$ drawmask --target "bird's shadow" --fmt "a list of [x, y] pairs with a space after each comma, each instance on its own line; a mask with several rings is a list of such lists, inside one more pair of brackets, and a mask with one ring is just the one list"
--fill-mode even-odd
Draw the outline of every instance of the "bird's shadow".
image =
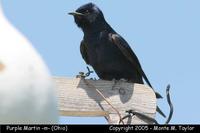
[[114, 81], [100, 80], [82, 79], [81, 79], [77, 87], [80, 88], [81, 88], [87, 93], [88, 97], [92, 99], [97, 102], [97, 104], [101, 105], [100, 103], [105, 100], [97, 91], [97, 90], [101, 92], [105, 98], [109, 98], [108, 99], [114, 96], [116, 98], [112, 98], [118, 100], [119, 97], [119, 102], [124, 103], [122, 104], [129, 102], [129, 101], [132, 97], [134, 90], [134, 83], [130, 83], [123, 81]]

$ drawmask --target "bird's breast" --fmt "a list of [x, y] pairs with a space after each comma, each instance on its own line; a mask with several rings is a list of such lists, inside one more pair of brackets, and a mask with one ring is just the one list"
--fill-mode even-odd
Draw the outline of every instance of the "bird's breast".
[[94, 69], [96, 69], [100, 71], [104, 71], [105, 69], [109, 70], [110, 69], [114, 69], [116, 65], [117, 66], [122, 66], [120, 65], [125, 64], [124, 61], [125, 60], [124, 57], [120, 51], [114, 45], [107, 41], [97, 39], [95, 40], [91, 40], [87, 42], [86, 41], [87, 47], [87, 51], [88, 57], [90, 64], [91, 65], [92, 65]]

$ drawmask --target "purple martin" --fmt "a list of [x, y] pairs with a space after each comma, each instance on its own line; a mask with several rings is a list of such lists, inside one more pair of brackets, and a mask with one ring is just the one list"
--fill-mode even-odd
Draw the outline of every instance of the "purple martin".
[[[107, 80], [111, 80], [115, 79], [117, 80], [124, 79], [130, 82], [144, 84], [143, 78], [149, 86], [153, 88], [142, 68], [137, 57], [127, 42], [107, 23], [102, 12], [96, 5], [92, 3], [88, 3], [80, 7], [74, 12], [70, 12], [69, 14], [74, 16], [75, 23], [81, 28], [84, 34], [83, 40], [81, 42], [80, 47], [80, 51], [83, 58], [87, 64], [91, 65], [97, 74], [100, 79]], [[157, 98], [163, 98], [159, 93], [155, 92]]]

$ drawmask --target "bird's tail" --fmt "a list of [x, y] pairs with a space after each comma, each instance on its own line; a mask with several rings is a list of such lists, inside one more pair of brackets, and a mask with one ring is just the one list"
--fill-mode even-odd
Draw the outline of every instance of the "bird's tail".
[[160, 99], [158, 98], [164, 98], [157, 92], [155, 92], [156, 98]]
[[[143, 77], [146, 83], [152, 88], [155, 93], [157, 99], [162, 98], [163, 98], [159, 93], [154, 90], [150, 82], [144, 72], [142, 70], [143, 76]], [[166, 117], [162, 110], [157, 106], [156, 110], [159, 114], [165, 118], [166, 118]]]

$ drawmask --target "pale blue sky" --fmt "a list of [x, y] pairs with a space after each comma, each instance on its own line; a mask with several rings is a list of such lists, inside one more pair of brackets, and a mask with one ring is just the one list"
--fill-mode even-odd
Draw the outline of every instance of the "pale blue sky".
[[[164, 0], [166, 1], [154, 0], [149, 1], [141, 0], [128, 0], [124, 1], [120, 0], [101, 1], [93, 0], [51, 0], [2, 0], [5, 13], [8, 18], [33, 44], [35, 48], [39, 51], [49, 68], [52, 74], [58, 76], [64, 76], [73, 77], [80, 71], [86, 70], [85, 62], [82, 59], [79, 50], [80, 41], [82, 38], [83, 34], [80, 29], [77, 28], [72, 17], [66, 14], [68, 12], [73, 11], [79, 6], [88, 2], [94, 2], [103, 12], [106, 19], [111, 26], [129, 42], [130, 45], [137, 55], [142, 65], [144, 70], [155, 89], [165, 97], [165, 88], [169, 82], [171, 85], [171, 90], [172, 100], [175, 108], [173, 117], [171, 123], [200, 123], [200, 89], [199, 85], [200, 81], [200, 59], [200, 0]], [[60, 123], [105, 123], [104, 118], [74, 118], [69, 117], [60, 119]], [[169, 111], [168, 106], [165, 98], [163, 100], [159, 100], [159, 105], [167, 115]], [[157, 119], [160, 123], [164, 123], [164, 119], [157, 115]]]

